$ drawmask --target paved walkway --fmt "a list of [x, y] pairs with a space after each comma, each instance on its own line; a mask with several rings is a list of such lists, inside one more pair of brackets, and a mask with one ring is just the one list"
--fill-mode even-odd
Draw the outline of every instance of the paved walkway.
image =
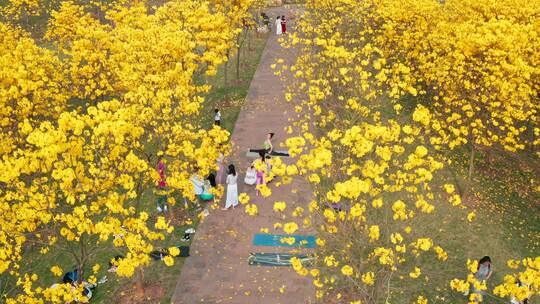
[[[245, 154], [248, 148], [260, 148], [267, 132], [275, 132], [275, 148], [286, 139], [284, 129], [288, 124], [288, 116], [293, 113], [293, 105], [283, 100], [284, 86], [269, 66], [282, 55], [275, 35], [271, 34], [250, 87], [246, 102], [239, 116], [232, 138], [234, 145], [232, 156], [228, 161], [234, 163], [239, 173], [239, 193], [247, 192], [259, 208], [259, 215], [255, 217], [247, 215], [244, 211], [244, 206], [238, 206], [235, 210], [223, 211], [219, 209], [210, 211], [210, 215], [199, 226], [191, 248], [191, 256], [185, 262], [172, 299], [172, 303], [183, 304], [206, 303], [249, 304], [296, 304], [311, 303], [314, 292], [313, 286], [309, 280], [296, 274], [292, 268], [284, 267], [260, 267], [247, 265], [247, 258], [250, 252], [290, 252], [286, 247], [256, 247], [252, 245], [252, 238], [255, 233], [259, 233], [261, 228], [268, 228], [272, 234], [274, 223], [279, 222], [272, 210], [274, 201], [287, 201], [287, 210], [291, 211], [297, 206], [307, 207], [312, 194], [309, 185], [304, 181], [296, 180], [290, 185], [277, 188], [271, 183], [273, 194], [270, 198], [255, 197], [254, 188], [243, 185], [243, 179], [247, 167], [253, 159], [247, 158]], [[288, 12], [283, 8], [275, 8], [270, 11], [270, 16], [284, 15]], [[274, 233], [284, 233], [280, 230]]]

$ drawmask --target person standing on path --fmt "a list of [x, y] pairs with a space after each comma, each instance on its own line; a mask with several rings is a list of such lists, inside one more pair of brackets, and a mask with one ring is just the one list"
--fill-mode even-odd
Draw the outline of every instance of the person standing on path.
[[234, 165], [230, 164], [228, 168], [228, 175], [226, 181], [227, 185], [226, 206], [221, 210], [228, 210], [232, 206], [234, 210], [234, 207], [238, 205], [238, 195], [237, 180], [237, 176], [236, 171]]
[[281, 26], [282, 30], [281, 30], [283, 34], [286, 34], [286, 21], [285, 16], [281, 16]]
[[276, 35], [281, 35], [282, 33], [281, 17], [279, 16], [278, 16], [275, 22], [276, 31]]

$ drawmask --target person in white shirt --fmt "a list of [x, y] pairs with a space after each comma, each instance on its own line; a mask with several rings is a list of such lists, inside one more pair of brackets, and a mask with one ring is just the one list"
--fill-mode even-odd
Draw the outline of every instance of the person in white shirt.
[[220, 126], [221, 124], [221, 114], [219, 110], [220, 109], [215, 109], [214, 122], [215, 125]]
[[193, 192], [198, 198], [204, 191], [204, 180], [198, 176], [197, 175], [193, 175], [190, 179], [193, 185]]
[[280, 16], [278, 16], [275, 22], [276, 31], [276, 35], [281, 35], [282, 33], [282, 27], [281, 25], [282, 21]]
[[254, 166], [252, 165], [247, 169], [244, 181], [245, 184], [250, 185], [255, 185], [256, 181], [256, 170]]

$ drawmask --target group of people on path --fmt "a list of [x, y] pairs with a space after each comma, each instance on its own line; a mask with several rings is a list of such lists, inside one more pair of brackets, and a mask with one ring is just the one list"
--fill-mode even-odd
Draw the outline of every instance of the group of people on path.
[[[260, 195], [259, 186], [260, 185], [266, 184], [269, 180], [271, 169], [270, 161], [271, 157], [270, 155], [273, 151], [273, 147], [272, 140], [274, 136], [274, 133], [268, 133], [267, 137], [263, 143], [263, 149], [257, 150], [250, 150], [250, 152], [258, 152], [259, 157], [252, 162], [247, 169], [244, 180], [244, 184], [251, 186], [256, 185], [256, 195]], [[234, 164], [228, 166], [226, 183], [227, 185], [226, 192], [227, 190], [225, 205], [221, 210], [227, 210], [238, 205], [238, 188], [237, 184], [238, 176]], [[223, 167], [223, 157], [219, 157], [217, 163], [217, 168], [218, 166], [217, 174], [220, 175]]]
[[[234, 164], [229, 164], [225, 169], [225, 156], [221, 151], [216, 161], [217, 169], [215, 173], [210, 173], [208, 177], [204, 179], [196, 174], [192, 175], [190, 179], [193, 187], [193, 192], [196, 197], [205, 201], [213, 199], [213, 196], [209, 190], [213, 187], [220, 185], [226, 169], [226, 177], [225, 181], [226, 187], [226, 192], [225, 205], [221, 210], [227, 210], [238, 205], [239, 201], [238, 196], [238, 173]], [[274, 151], [272, 141], [275, 133], [269, 132], [263, 144], [263, 149], [251, 149], [248, 151], [258, 153], [258, 157], [251, 163], [246, 170], [244, 181], [245, 185], [256, 186], [256, 195], [260, 195], [259, 186], [269, 182], [271, 174], [271, 155], [279, 156], [287, 154]], [[166, 190], [167, 184], [165, 170], [165, 164], [162, 157], [158, 157], [157, 171], [160, 177], [157, 184], [158, 191], [157, 206], [158, 212], [168, 212], [167, 199]], [[219, 119], [215, 119], [215, 125], [219, 123]]]
[[286, 34], [287, 27], [286, 26], [286, 21], [285, 16], [279, 16], [276, 18], [275, 25], [276, 31], [276, 35]]

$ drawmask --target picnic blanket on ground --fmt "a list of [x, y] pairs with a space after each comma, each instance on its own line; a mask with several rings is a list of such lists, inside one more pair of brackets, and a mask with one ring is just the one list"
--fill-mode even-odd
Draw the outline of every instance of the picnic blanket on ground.
[[269, 246], [290, 247], [315, 248], [316, 246], [315, 240], [316, 240], [315, 236], [309, 235], [288, 235], [284, 234], [280, 235], [268, 234], [255, 234], [253, 238], [253, 245], [258, 246]]
[[272, 253], [251, 253], [248, 258], [248, 265], [275, 266], [292, 266], [291, 260], [293, 257], [297, 258], [301, 261], [303, 266], [311, 266], [315, 258], [312, 255], [300, 254]]

